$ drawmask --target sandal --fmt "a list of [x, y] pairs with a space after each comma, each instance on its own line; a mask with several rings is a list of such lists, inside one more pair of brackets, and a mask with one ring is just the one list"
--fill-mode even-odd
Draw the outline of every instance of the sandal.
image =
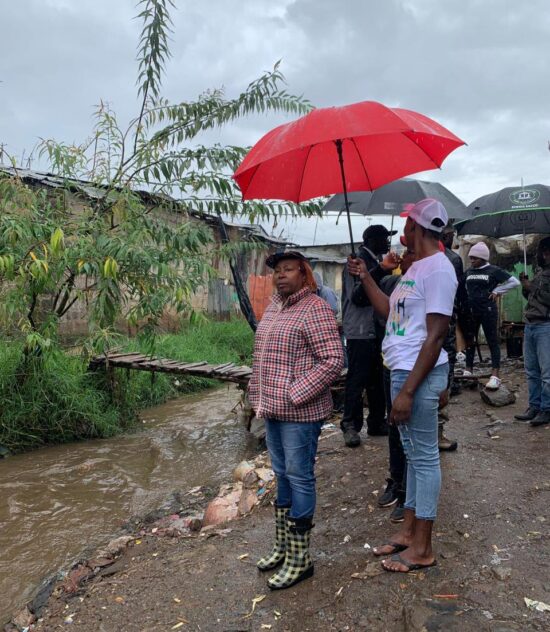
[[392, 551], [387, 551], [383, 553], [378, 553], [373, 550], [373, 555], [380, 557], [380, 556], [393, 555], [401, 552], [408, 548], [408, 545], [402, 544], [389, 540], [379, 546], [374, 548], [377, 549], [382, 548], [386, 546], [392, 546]]
[[407, 573], [412, 571], [421, 570], [433, 567], [437, 565], [437, 560], [435, 560], [429, 564], [420, 564], [409, 562], [402, 558], [399, 554], [391, 555], [390, 561], [399, 563], [408, 568], [408, 570], [404, 571], [389, 569], [384, 563], [384, 559], [381, 564], [384, 570], [388, 572], [396, 572]]

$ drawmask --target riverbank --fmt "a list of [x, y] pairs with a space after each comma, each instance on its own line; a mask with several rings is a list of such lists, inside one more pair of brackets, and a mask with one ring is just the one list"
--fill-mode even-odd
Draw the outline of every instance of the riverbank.
[[550, 427], [536, 428], [513, 420], [513, 414], [525, 407], [525, 391], [519, 370], [505, 376], [505, 382], [521, 390], [517, 403], [499, 410], [485, 407], [476, 391], [466, 391], [452, 401], [447, 432], [459, 440], [459, 451], [442, 455], [443, 490], [434, 541], [439, 564], [429, 571], [401, 575], [384, 573], [370, 549], [391, 535], [393, 528], [388, 520], [389, 511], [377, 507], [376, 501], [386, 474], [387, 451], [385, 438], [366, 438], [356, 451], [343, 447], [339, 430], [325, 432], [320, 442], [318, 468], [319, 503], [313, 537], [316, 570], [314, 578], [286, 591], [271, 593], [266, 588], [266, 577], [256, 571], [254, 563], [270, 544], [273, 530], [271, 507], [256, 507], [249, 516], [206, 531], [181, 535], [159, 533], [158, 527], [141, 525], [108, 573], [97, 574], [72, 595], [56, 592], [32, 629], [38, 632], [68, 629], [82, 631], [224, 630], [321, 631], [351, 630], [398, 631], [405, 630], [505, 632], [546, 630], [549, 614], [528, 608], [525, 598], [550, 604], [550, 586], [548, 576], [548, 510], [550, 487], [544, 463], [548, 463]]
[[[197, 392], [213, 386], [213, 381], [195, 377], [180, 378], [159, 374], [152, 379], [151, 374], [132, 373], [127, 375], [122, 371], [115, 371], [115, 383], [108, 383], [103, 373], [94, 374], [87, 372], [87, 364], [81, 357], [60, 349], [28, 361], [24, 373], [21, 368], [22, 346], [16, 343], [5, 343], [0, 346], [0, 446], [13, 454], [47, 445], [58, 444], [84, 439], [110, 437], [135, 427], [139, 410], [168, 400], [186, 393]], [[234, 362], [238, 364], [250, 364], [253, 345], [253, 334], [246, 322], [240, 318], [227, 322], [210, 321], [185, 327], [177, 334], [159, 336], [155, 352], [156, 356], [189, 362], [206, 361], [215, 363]], [[145, 352], [137, 339], [123, 339], [120, 344], [121, 350]]]

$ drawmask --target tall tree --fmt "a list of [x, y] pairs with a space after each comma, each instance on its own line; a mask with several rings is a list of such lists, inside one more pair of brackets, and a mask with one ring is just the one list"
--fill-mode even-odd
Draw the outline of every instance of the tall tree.
[[[271, 112], [303, 114], [312, 107], [305, 98], [287, 93], [278, 63], [234, 98], [227, 98], [223, 89], [209, 90], [193, 101], [171, 103], [161, 95], [163, 73], [170, 57], [169, 36], [172, 26], [170, 12], [174, 7], [173, 0], [140, 0], [139, 5], [142, 27], [138, 50], [138, 78], [139, 112], [126, 126], [121, 125], [115, 113], [102, 101], [96, 110], [93, 134], [80, 145], [70, 145], [51, 139], [41, 141], [40, 152], [52, 172], [66, 179], [67, 190], [91, 193], [84, 208], [76, 214], [63, 193], [54, 196], [30, 187], [15, 173], [0, 179], [0, 316], [5, 324], [17, 320], [19, 330], [27, 336], [27, 349], [47, 348], [57, 331], [59, 320], [82, 300], [88, 304], [90, 317], [87, 348], [94, 352], [110, 346], [122, 322], [133, 326], [152, 341], [160, 319], [168, 307], [179, 313], [191, 312], [191, 296], [213, 271], [206, 253], [213, 249], [213, 237], [208, 227], [191, 219], [206, 213], [219, 216], [247, 216], [251, 222], [286, 213], [309, 214], [317, 210], [314, 205], [295, 206], [276, 202], [243, 202], [231, 175], [248, 150], [243, 147], [200, 144], [200, 135], [252, 114]], [[227, 244], [220, 251], [231, 258], [234, 248]], [[82, 180], [90, 182], [94, 187], [91, 191]]]

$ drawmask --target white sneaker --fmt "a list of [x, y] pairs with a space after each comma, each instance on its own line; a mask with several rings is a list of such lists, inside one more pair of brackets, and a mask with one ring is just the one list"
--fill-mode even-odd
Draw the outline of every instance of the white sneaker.
[[473, 375], [473, 373], [471, 371], [467, 370], [463, 370], [462, 372], [462, 376], [465, 377], [472, 377]]
[[496, 390], [500, 387], [501, 383], [501, 381], [498, 377], [494, 376], [491, 376], [488, 382], [486, 383], [485, 388], [489, 390]]

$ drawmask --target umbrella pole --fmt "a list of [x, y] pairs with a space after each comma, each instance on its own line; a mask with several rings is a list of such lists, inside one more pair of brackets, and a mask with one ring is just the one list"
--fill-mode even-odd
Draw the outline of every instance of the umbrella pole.
[[525, 223], [523, 226], [523, 271], [526, 275], [527, 273], [527, 242], [525, 238]]
[[342, 180], [344, 197], [347, 216], [349, 232], [350, 236], [351, 248], [351, 254], [352, 258], [356, 258], [352, 228], [347, 190], [345, 176], [343, 156], [342, 147], [342, 140], [339, 139], [335, 141], [338, 154], [339, 161]]

